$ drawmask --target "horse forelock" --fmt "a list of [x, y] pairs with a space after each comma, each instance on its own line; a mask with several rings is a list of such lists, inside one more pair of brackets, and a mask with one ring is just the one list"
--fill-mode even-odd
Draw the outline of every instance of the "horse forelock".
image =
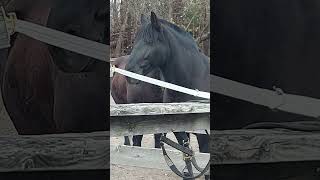
[[151, 45], [159, 41], [171, 41], [172, 39], [167, 37], [164, 35], [166, 32], [171, 34], [179, 38], [176, 38], [184, 42], [186, 42], [182, 44], [189, 45], [193, 49], [198, 50], [198, 45], [190, 34], [182, 28], [174, 24], [163, 19], [158, 19], [161, 25], [161, 31], [158, 31], [149, 23], [141, 26], [137, 33], [135, 43], [136, 43], [141, 40], [142, 40], [146, 43]]
[[148, 25], [142, 25], [138, 31], [137, 34], [135, 43], [140, 40], [142, 40], [146, 43], [149, 44], [153, 44], [158, 41], [159, 41], [160, 33], [153, 28], [151, 24], [146, 24]]

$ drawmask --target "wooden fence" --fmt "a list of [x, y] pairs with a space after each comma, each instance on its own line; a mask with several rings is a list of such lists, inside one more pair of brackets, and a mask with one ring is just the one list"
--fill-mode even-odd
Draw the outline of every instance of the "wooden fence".
[[67, 180], [71, 179], [84, 180], [94, 179], [105, 180], [109, 177], [109, 132], [93, 132], [95, 133], [69, 134], [34, 135], [32, 136], [0, 136], [0, 179], [9, 180], [33, 179], [34, 180]]
[[[110, 125], [111, 129], [110, 133], [111, 137], [115, 136], [136, 135], [145, 134], [166, 133], [176, 131], [195, 131], [200, 134], [201, 130], [210, 129], [210, 103], [188, 102], [190, 103], [151, 103], [131, 104], [111, 105], [110, 112]], [[165, 162], [161, 149], [151, 148], [133, 147], [121, 145], [116, 146], [111, 144], [110, 157], [110, 163], [123, 165], [158, 169], [171, 171]], [[182, 159], [182, 153], [175, 150], [168, 150], [168, 153], [178, 168], [182, 169], [185, 165]], [[204, 167], [210, 158], [209, 154], [203, 153], [196, 153], [195, 155], [200, 166]]]
[[109, 169], [109, 132], [95, 132], [93, 133], [59, 134], [45, 135], [19, 136], [0, 136], [0, 172], [21, 171], [61, 171], [99, 169]]
[[[123, 104], [110, 106], [110, 118], [111, 132], [104, 132], [44, 135], [38, 136], [16, 136], [0, 137], [0, 172], [31, 172], [82, 171], [90, 169], [94, 170], [99, 169], [103, 171], [109, 170], [109, 164], [115, 164], [169, 170], [159, 149], [151, 148], [132, 147], [120, 145], [113, 145], [109, 146], [110, 141], [110, 137], [130, 135], [162, 133], [176, 131], [196, 131], [210, 128], [210, 103], [190, 102], [189, 103]], [[287, 163], [293, 162], [297, 163], [304, 162], [320, 162], [320, 133], [310, 132], [291, 131], [282, 129], [266, 130], [250, 130], [235, 130], [211, 131], [210, 146], [211, 155], [204, 153], [195, 153], [199, 165], [203, 167], [210, 158], [211, 164], [218, 168], [221, 166], [236, 165], [264, 164]], [[184, 163], [180, 152], [172, 150], [167, 151], [179, 168], [183, 167]]]
[[[110, 118], [111, 132], [106, 131], [89, 133], [54, 134], [48, 135], [20, 136], [4, 136], [0, 137], [0, 172], [26, 172], [35, 173], [48, 172], [52, 173], [61, 172], [81, 172], [91, 170], [109, 171], [111, 164], [119, 164], [133, 166], [170, 170], [165, 163], [162, 153], [159, 149], [122, 146], [110, 145], [110, 136], [120, 136], [140, 134], [149, 134], [188, 130], [193, 131], [209, 129], [210, 125], [210, 116], [209, 118], [210, 107], [209, 103], [178, 103], [162, 104], [141, 104], [111, 105], [110, 110]], [[183, 167], [184, 163], [180, 152], [168, 149], [168, 153], [179, 167]], [[209, 159], [209, 154], [199, 153], [195, 153], [200, 166], [205, 166]]]
[[144, 134], [165, 133], [175, 131], [194, 131], [199, 130], [210, 129], [210, 103], [199, 103], [194, 102], [190, 103], [152, 103], [130, 104], [126, 104], [110, 105], [110, 125], [111, 129], [110, 134], [112, 136], [116, 136], [135, 135]]

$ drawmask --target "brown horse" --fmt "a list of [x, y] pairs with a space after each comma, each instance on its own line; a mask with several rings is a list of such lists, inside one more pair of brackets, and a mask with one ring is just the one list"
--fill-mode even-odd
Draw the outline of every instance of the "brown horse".
[[[51, 133], [55, 132], [55, 124], [53, 118], [53, 94], [54, 90], [52, 77], [53, 69], [52, 59], [47, 47], [45, 44], [21, 34], [16, 34], [13, 40], [4, 69], [3, 76], [2, 93], [4, 104], [15, 127], [19, 134], [36, 134]], [[19, 19], [23, 19], [42, 25], [46, 25], [50, 10], [50, 5], [43, 1], [42, 3], [35, 3], [34, 6], [29, 5], [29, 6], [21, 1], [12, 1], [7, 10], [16, 12]]]
[[[137, 84], [133, 84], [127, 83], [126, 77], [120, 74], [116, 73], [112, 79], [111, 90], [111, 94], [117, 104], [138, 103], [162, 103], [163, 92], [161, 87], [150, 84], [149, 83], [141, 82]], [[118, 68], [124, 69], [127, 63], [128, 63], [129, 55], [116, 58], [114, 62], [110, 63]], [[147, 74], [148, 78], [149, 77], [157, 79], [161, 79], [160, 70], [156, 69]], [[143, 135], [133, 136], [133, 146], [141, 146], [141, 143]], [[160, 148], [159, 142], [160, 138], [160, 134], [154, 134], [155, 142], [155, 147]], [[125, 136], [125, 145], [130, 145], [129, 138]]]
[[[94, 59], [58, 48], [52, 50], [53, 47], [24, 35], [17, 33], [13, 38], [11, 43], [12, 45], [8, 52], [7, 59], [2, 59], [2, 67], [3, 71], [2, 76], [2, 95], [6, 109], [15, 127], [19, 134], [42, 134], [66, 132], [88, 132], [108, 129], [107, 116], [106, 108], [108, 104], [107, 97], [107, 63], [102, 63]], [[107, 3], [103, 0], [94, 1], [86, 0], [75, 1], [49, 0], [12, 0], [6, 11], [13, 11], [17, 13], [18, 18], [24, 20], [52, 28], [88, 39], [102, 42], [102, 36], [105, 31], [105, 19], [101, 18]], [[80, 70], [76, 69], [85, 62], [86, 66]], [[86, 23], [90, 23], [90, 26], [77, 26]], [[59, 61], [68, 63], [68, 67]], [[75, 30], [72, 27], [81, 27]], [[60, 29], [62, 25], [66, 29]], [[74, 33], [74, 31], [82, 33]], [[101, 69], [105, 69], [104, 73]]]

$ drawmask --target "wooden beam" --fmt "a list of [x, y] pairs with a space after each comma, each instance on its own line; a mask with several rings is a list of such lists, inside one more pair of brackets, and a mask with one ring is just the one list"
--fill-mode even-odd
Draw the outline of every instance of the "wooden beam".
[[210, 103], [206, 101], [202, 102], [195, 102], [173, 103], [150, 103], [128, 104], [122, 104], [114, 105], [110, 106], [110, 116], [114, 117], [117, 116], [131, 116], [150, 115], [154, 115], [175, 114], [191, 114], [206, 113], [210, 113]]
[[248, 130], [235, 130], [215, 131], [211, 131], [210, 145], [211, 159], [211, 163], [215, 165], [238, 164], [263, 163], [295, 162], [302, 161], [320, 161], [320, 132], [303, 132], [284, 130], [280, 129], [274, 130], [261, 129], [257, 130], [252, 129]]
[[276, 109], [287, 112], [306, 116], [318, 118], [320, 117], [320, 99], [313, 98], [304, 96], [290, 94], [286, 94], [285, 90], [284, 88], [283, 90], [285, 94], [281, 94], [280, 88], [278, 92], [272, 90], [264, 89], [237, 82], [213, 75], [210, 75], [210, 84], [215, 84], [212, 86], [210, 91], [216, 93], [235, 98], [255, 104], [265, 106], [271, 109]]
[[[110, 164], [115, 164], [119, 165], [132, 166], [146, 168], [158, 169], [171, 171], [166, 163], [162, 153], [162, 149], [152, 148], [148, 148], [129, 146], [120, 145], [120, 146], [111, 145], [110, 152], [111, 153], [110, 160]], [[180, 171], [186, 166], [182, 158], [182, 153], [178, 151], [172, 150], [166, 150], [169, 156], [175, 164]], [[195, 155], [198, 165], [202, 168], [204, 168], [209, 160], [210, 157], [209, 154], [196, 152]], [[198, 172], [195, 168], [193, 172]]]
[[109, 169], [109, 132], [93, 132], [95, 133], [69, 134], [57, 134], [45, 135], [23, 136], [0, 136], [0, 172], [25, 171], [63, 171], [105, 169], [105, 170]]
[[193, 131], [209, 129], [210, 127], [210, 103], [144, 103], [142, 104], [128, 104], [110, 105], [110, 124], [111, 128], [110, 136], [116, 136], [135, 135], [144, 134], [165, 133], [175, 131]]

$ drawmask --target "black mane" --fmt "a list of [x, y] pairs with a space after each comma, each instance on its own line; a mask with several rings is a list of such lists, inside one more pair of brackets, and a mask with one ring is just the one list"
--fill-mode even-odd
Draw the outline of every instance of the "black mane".
[[[165, 40], [163, 35], [162, 32], [155, 30], [151, 24], [152, 23], [149, 23], [145, 25], [141, 25], [141, 26], [138, 31], [136, 37], [136, 42], [140, 40], [142, 40], [147, 43], [150, 44], [152, 44], [158, 41]], [[184, 37], [184, 39], [190, 41], [189, 43], [196, 46], [197, 48], [197, 45], [192, 36], [186, 31], [182, 28], [178, 26], [163, 19], [158, 19], [161, 24], [163, 25], [162, 28], [169, 28], [173, 30], [175, 32]]]

